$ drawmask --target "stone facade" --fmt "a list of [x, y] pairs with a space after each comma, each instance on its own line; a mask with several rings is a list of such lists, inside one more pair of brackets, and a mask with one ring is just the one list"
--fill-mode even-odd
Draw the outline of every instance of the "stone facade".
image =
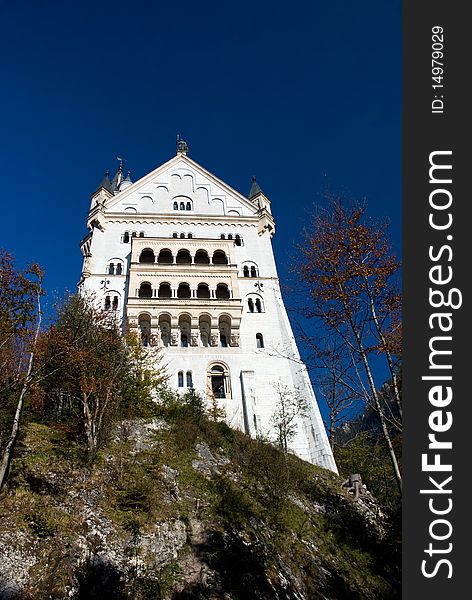
[[228, 424], [252, 435], [273, 435], [271, 419], [280, 395], [304, 395], [309, 407], [306, 415], [298, 417], [297, 432], [289, 447], [301, 458], [335, 471], [336, 467], [305, 365], [301, 361], [282, 297], [271, 242], [275, 229], [269, 201], [254, 180], [249, 199], [244, 197], [189, 158], [185, 150], [135, 183], [124, 177], [120, 167], [112, 182], [106, 177], [92, 197], [88, 221], [89, 232], [81, 244], [84, 261], [80, 288], [92, 292], [105, 309], [114, 311], [122, 324], [139, 333], [144, 345], [162, 347], [171, 386], [181, 391], [193, 387], [206, 398], [213, 396], [224, 410]]

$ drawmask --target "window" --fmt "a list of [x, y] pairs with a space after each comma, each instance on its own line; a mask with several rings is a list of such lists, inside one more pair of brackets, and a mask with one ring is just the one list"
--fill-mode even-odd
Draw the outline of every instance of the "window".
[[181, 239], [185, 238], [185, 233], [181, 233], [180, 236]]
[[228, 234], [227, 238], [228, 240], [232, 240], [233, 239], [233, 235], [232, 234]]
[[228, 347], [228, 344], [226, 335], [222, 334], [220, 336], [221, 347], [225, 348]]
[[115, 296], [113, 297], [112, 310], [116, 311], [118, 308], [118, 296]]
[[152, 296], [152, 288], [151, 284], [147, 282], [142, 282], [139, 289], [138, 296], [140, 298], [151, 298]]
[[209, 299], [210, 297], [210, 291], [208, 285], [205, 283], [199, 283], [197, 289], [197, 298], [202, 299]]
[[162, 345], [165, 347], [169, 346], [171, 327], [171, 319], [170, 315], [166, 314], [161, 314], [159, 317], [159, 329], [160, 329]]
[[141, 339], [142, 343], [145, 347], [149, 346], [151, 330], [151, 322], [149, 314], [141, 314], [138, 318], [139, 327], [141, 335]]
[[213, 254], [213, 258], [212, 260], [213, 264], [218, 265], [226, 265], [228, 264], [228, 260], [226, 255], [224, 251], [220, 250], [215, 250]]
[[220, 235], [220, 239], [225, 239], [225, 234], [224, 233]]
[[185, 206], [184, 202], [181, 202], [180, 205], [180, 210], [185, 210]]
[[143, 238], [144, 237], [144, 233], [142, 230], [139, 235], [139, 237]]
[[256, 347], [259, 348], [264, 348], [264, 345], [263, 336], [261, 333], [257, 333], [256, 336]]
[[191, 292], [190, 287], [188, 283], [180, 283], [178, 287], [177, 293], [177, 297], [187, 299], [191, 298]]
[[130, 239], [129, 232], [125, 232], [123, 235], [123, 243], [129, 243]]
[[241, 246], [241, 238], [239, 234], [236, 234], [235, 237], [235, 242], [236, 246]]
[[[191, 264], [192, 261], [190, 253], [187, 249], [180, 249], [177, 254], [176, 259], [176, 264]], [[185, 234], [180, 234], [183, 235]]]
[[159, 253], [157, 262], [160, 264], [173, 264], [173, 256], [170, 250], [166, 249], [162, 249]]
[[188, 201], [186, 205], [186, 210], [188, 211], [192, 210], [191, 205], [190, 201], [189, 203]]
[[172, 296], [171, 288], [169, 283], [161, 283], [158, 290], [158, 298], [171, 298]]
[[188, 233], [187, 237], [189, 238], [187, 239], [191, 239], [193, 238], [193, 234], [192, 233]]
[[174, 210], [178, 210], [178, 203], [176, 202], [173, 203], [173, 208]]
[[254, 302], [251, 297], [250, 299], [249, 297], [248, 302], [248, 306], [249, 312], [253, 313], [254, 311]]
[[191, 371], [187, 371], [186, 376], [186, 383], [188, 388], [193, 388], [193, 384], [192, 373]]
[[262, 304], [260, 299], [258, 297], [255, 302], [256, 311], [259, 313], [263, 312], [262, 311]]
[[104, 309], [106, 310], [110, 310], [111, 306], [111, 303], [110, 296], [106, 296], [105, 298]]
[[178, 234], [177, 233], [173, 233], [172, 236], [174, 239], [178, 238]]
[[116, 266], [116, 273], [117, 275], [121, 275], [122, 273], [122, 264], [120, 263], [119, 262]]
[[181, 347], [188, 347], [188, 338], [187, 334], [183, 333], [181, 336]]
[[208, 384], [208, 388], [215, 399], [216, 398], [227, 398], [231, 397], [231, 391], [229, 371], [227, 366], [223, 364], [212, 364], [207, 372]]
[[216, 290], [216, 298], [219, 299], [229, 299], [230, 297], [230, 293], [227, 285], [223, 283], [221, 283], [217, 285]]
[[109, 275], [114, 275], [115, 273], [115, 267], [114, 263], [110, 263], [109, 265], [108, 272]]
[[142, 251], [139, 257], [139, 262], [142, 263], [154, 263], [155, 261], [155, 255], [153, 250], [148, 248], [143, 250]]
[[132, 236], [133, 238], [137, 237], [137, 232], [133, 231], [135, 232], [132, 232]]
[[210, 260], [208, 254], [205, 250], [204, 250], [199, 249], [195, 254], [194, 260], [195, 264], [201, 264], [206, 265], [210, 264]]
[[251, 272], [251, 277], [253, 278], [257, 277], [257, 270], [255, 266], [251, 266], [250, 270]]
[[184, 387], [184, 375], [183, 371], [179, 371], [178, 374], [178, 387]]
[[246, 264], [243, 268], [243, 276], [245, 277], [249, 277], [249, 268]]

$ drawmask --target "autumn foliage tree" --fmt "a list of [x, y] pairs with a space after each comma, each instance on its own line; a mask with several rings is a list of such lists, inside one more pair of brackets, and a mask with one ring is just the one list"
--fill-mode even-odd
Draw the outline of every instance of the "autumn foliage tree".
[[0, 491], [5, 482], [14, 448], [19, 433], [25, 398], [32, 385], [34, 374], [33, 368], [37, 342], [41, 325], [41, 304], [43, 272], [35, 263], [22, 272], [15, 268], [13, 257], [2, 249], [0, 255], [0, 410], [1, 414], [0, 429], [0, 448], [1, 452], [0, 469]]
[[44, 334], [41, 345], [41, 363], [46, 375], [41, 382], [43, 412], [54, 420], [68, 422], [84, 436], [91, 456], [105, 443], [110, 423], [121, 417], [127, 418], [139, 416], [136, 409], [152, 402], [152, 388], [162, 379], [162, 375], [145, 368], [141, 345], [132, 337], [127, 340], [121, 335], [114, 315], [109, 311], [98, 310], [90, 299], [77, 295], [70, 297], [59, 312], [57, 322]]
[[[387, 235], [387, 224], [378, 224], [367, 221], [364, 206], [355, 203], [348, 205], [338, 198], [332, 198], [326, 208], [318, 211], [305, 234], [304, 245], [300, 247], [301, 259], [295, 269], [297, 277], [303, 288], [301, 312], [305, 317], [318, 321], [327, 337], [335, 335], [349, 356], [343, 359], [349, 373], [349, 378], [341, 367], [338, 371], [348, 391], [370, 403], [375, 411], [392, 464], [398, 486], [401, 490], [401, 475], [398, 458], [392, 443], [389, 419], [394, 418], [397, 428], [401, 425], [401, 396], [398, 378], [398, 364], [401, 354], [401, 297], [398, 285], [400, 264], [393, 254]], [[381, 382], [377, 381], [376, 364], [379, 359], [384, 360], [392, 382], [392, 391], [396, 410], [394, 415], [386, 413], [379, 390]]]

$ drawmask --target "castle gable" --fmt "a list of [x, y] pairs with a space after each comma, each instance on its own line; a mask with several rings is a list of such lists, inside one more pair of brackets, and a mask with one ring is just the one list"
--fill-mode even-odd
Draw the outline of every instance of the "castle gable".
[[104, 205], [105, 212], [114, 213], [124, 213], [165, 215], [172, 214], [185, 216], [191, 214], [218, 216], [251, 216], [257, 214], [257, 207], [235, 190], [209, 172], [185, 155], [178, 155], [173, 158], [108, 200]]

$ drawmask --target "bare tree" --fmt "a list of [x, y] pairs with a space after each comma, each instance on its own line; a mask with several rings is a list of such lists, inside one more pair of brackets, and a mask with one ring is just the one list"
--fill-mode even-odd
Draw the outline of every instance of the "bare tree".
[[378, 418], [383, 437], [389, 453], [398, 486], [401, 491], [401, 475], [398, 461], [392, 442], [385, 405], [378, 391], [380, 387], [376, 381], [374, 365], [379, 356], [384, 358], [391, 375], [393, 396], [401, 419], [401, 399], [397, 373], [397, 361], [401, 347], [399, 341], [399, 316], [401, 309], [401, 298], [398, 290], [397, 279], [400, 265], [392, 253], [386, 233], [386, 225], [366, 222], [365, 207], [358, 204], [346, 205], [338, 198], [333, 198], [325, 210], [320, 209], [305, 233], [305, 245], [300, 248], [301, 262], [294, 268], [304, 291], [301, 312], [305, 317], [315, 319], [326, 331], [336, 335], [350, 357], [351, 369], [357, 376], [359, 386], [352, 386], [352, 391], [372, 404]]
[[308, 407], [308, 403], [306, 399], [298, 389], [293, 389], [279, 382], [275, 386], [275, 392], [277, 396], [276, 406], [270, 421], [276, 435], [277, 443], [286, 455], [287, 454], [289, 443], [295, 438], [298, 428], [298, 420], [307, 413]]

